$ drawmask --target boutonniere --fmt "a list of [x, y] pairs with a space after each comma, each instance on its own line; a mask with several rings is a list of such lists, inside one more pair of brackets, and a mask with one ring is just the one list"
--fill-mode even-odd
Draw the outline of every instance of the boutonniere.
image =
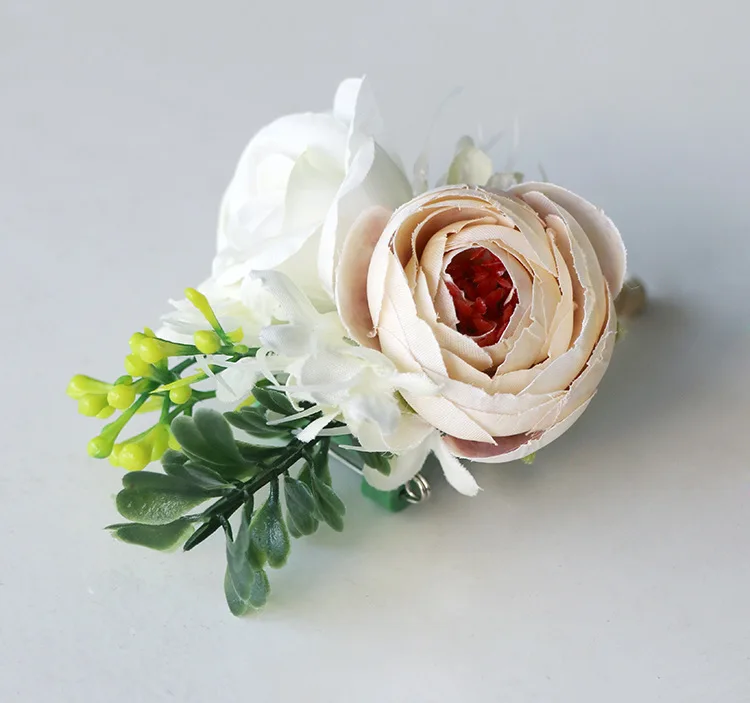
[[340, 532], [346, 510], [335, 490], [331, 464], [342, 463], [362, 473], [364, 493], [394, 511], [426, 499], [431, 486], [421, 472], [428, 456], [434, 455], [451, 487], [470, 497], [479, 491], [468, 462], [526, 461], [572, 426], [589, 405], [610, 362], [623, 315], [638, 312], [645, 302], [642, 284], [626, 281], [626, 253], [619, 231], [602, 210], [565, 188], [546, 182], [526, 182], [520, 173], [495, 172], [491, 158], [469, 138], [460, 139], [454, 159], [437, 187], [428, 187], [422, 162], [413, 182], [382, 144], [380, 118], [365, 81], [351, 78], [339, 86], [330, 112], [284, 116], [259, 131], [247, 145], [221, 203], [216, 254], [209, 279], [172, 304], [159, 329], [133, 333], [122, 376], [110, 382], [77, 374], [67, 387], [82, 414], [108, 421], [88, 445], [89, 454], [125, 471], [115, 506], [125, 520], [107, 528], [120, 540], [157, 549], [192, 549], [215, 533], [224, 534], [227, 562], [224, 594], [236, 616], [264, 605], [270, 592], [267, 570], [285, 564], [292, 539], [314, 533], [322, 523]]

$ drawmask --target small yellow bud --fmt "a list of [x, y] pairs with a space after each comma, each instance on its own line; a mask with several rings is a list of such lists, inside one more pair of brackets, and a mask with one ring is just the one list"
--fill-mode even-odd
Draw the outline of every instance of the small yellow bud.
[[188, 385], [176, 387], [169, 391], [169, 397], [171, 401], [177, 405], [185, 404], [190, 398], [192, 394], [192, 389]]
[[109, 391], [106, 398], [107, 402], [113, 407], [120, 410], [126, 410], [134, 401], [136, 396], [136, 392], [132, 385], [121, 384], [116, 386]]
[[106, 394], [113, 385], [81, 374], [77, 374], [71, 378], [67, 387], [66, 392], [70, 397], [77, 400], [88, 394]]
[[121, 443], [116, 443], [113, 447], [112, 451], [109, 456], [109, 460], [110, 464], [116, 467], [120, 467], [119, 457], [121, 450], [124, 445]]
[[124, 444], [118, 453], [117, 459], [119, 464], [128, 471], [139, 471], [145, 468], [150, 462], [150, 447], [146, 446], [140, 442], [129, 442]]
[[181, 451], [181, 446], [170, 430], [168, 440], [168, 447], [174, 451]]
[[222, 331], [221, 327], [215, 314], [206, 296], [201, 293], [197, 290], [193, 288], [186, 288], [185, 293], [186, 297], [191, 304], [200, 312], [209, 323], [214, 330]]
[[214, 354], [221, 348], [222, 344], [218, 336], [214, 331], [202, 330], [194, 333], [194, 342], [199, 351], [204, 354]]
[[108, 404], [107, 406], [100, 411], [96, 416], [99, 419], [106, 419], [112, 416], [116, 409]]
[[231, 341], [235, 343], [235, 344], [241, 342], [244, 336], [243, 329], [240, 327], [235, 330], [229, 333], [228, 335]]
[[97, 415], [108, 406], [107, 396], [100, 394], [84, 394], [78, 401], [78, 412], [84, 416], [93, 417]]
[[142, 377], [150, 375], [151, 371], [151, 365], [145, 362], [136, 354], [131, 354], [127, 356], [126, 355], [124, 365], [125, 369], [131, 376], [138, 377]]
[[144, 334], [139, 332], [135, 332], [130, 338], [129, 341], [129, 345], [131, 350], [134, 354], [138, 355], [141, 342], [146, 338]]
[[250, 348], [246, 345], [242, 344], [235, 344], [233, 348], [233, 352], [239, 354], [244, 354], [248, 352]]
[[168, 446], [170, 433], [168, 425], [163, 424], [159, 424], [149, 433], [149, 437], [151, 448], [151, 453], [150, 457], [151, 461], [157, 461], [162, 457]]
[[112, 439], [100, 435], [95, 437], [88, 443], [87, 450], [90, 456], [101, 459], [108, 457], [111, 453], [113, 448], [113, 443]]
[[144, 338], [141, 341], [137, 351], [142, 361], [150, 364], [154, 364], [159, 362], [167, 356], [161, 344], [158, 340], [150, 338]]

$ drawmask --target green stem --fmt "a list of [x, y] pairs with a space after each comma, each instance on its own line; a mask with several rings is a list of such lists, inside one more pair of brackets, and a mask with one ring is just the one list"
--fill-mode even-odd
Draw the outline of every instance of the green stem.
[[297, 461], [305, 456], [310, 445], [296, 442], [288, 447], [283, 457], [261, 475], [252, 478], [240, 484], [229, 494], [221, 498], [201, 514], [188, 516], [185, 518], [192, 521], [207, 520], [185, 544], [183, 550], [188, 551], [204, 540], [221, 527], [223, 523], [260, 489], [275, 480], [290, 469]]
[[161, 411], [159, 423], [165, 423], [169, 421], [169, 411], [171, 403], [168, 393], [164, 398]]
[[125, 426], [143, 404], [149, 399], [151, 390], [155, 389], [158, 385], [152, 381], [152, 387], [137, 398], [133, 404], [123, 412], [121, 416], [111, 423], [102, 428], [100, 435], [110, 437], [114, 441]]

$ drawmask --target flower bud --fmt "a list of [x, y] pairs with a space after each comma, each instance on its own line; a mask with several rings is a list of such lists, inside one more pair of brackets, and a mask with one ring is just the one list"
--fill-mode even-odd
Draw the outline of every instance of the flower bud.
[[181, 405], [187, 402], [190, 398], [192, 394], [192, 390], [189, 385], [174, 387], [169, 392], [169, 397], [171, 401], [177, 405]]
[[148, 437], [150, 441], [151, 453], [150, 457], [151, 461], [158, 461], [163, 455], [167, 448], [169, 443], [170, 433], [169, 427], [165, 424], [157, 424], [149, 434]]
[[86, 394], [78, 399], [78, 412], [84, 416], [93, 417], [97, 415], [108, 406], [107, 396], [100, 394]]
[[116, 409], [109, 405], [107, 405], [95, 416], [99, 419], [107, 419], [113, 415]]
[[139, 355], [140, 344], [146, 337], [142, 332], [136, 332], [130, 337], [129, 341], [129, 345], [131, 350], [134, 354]]
[[236, 344], [242, 341], [244, 334], [242, 327], [240, 327], [233, 331], [228, 333], [229, 339]]
[[221, 348], [222, 344], [221, 340], [215, 332], [206, 330], [202, 330], [194, 333], [194, 342], [199, 351], [204, 354], [215, 354]]
[[111, 389], [112, 385], [85, 375], [77, 374], [71, 378], [66, 390], [67, 395], [74, 399], [79, 399], [88, 394], [105, 394]]
[[145, 442], [126, 442], [118, 452], [117, 460], [120, 465], [128, 471], [139, 471], [145, 468], [150, 462], [150, 448]]
[[136, 392], [132, 385], [124, 384], [117, 385], [110, 390], [106, 398], [107, 402], [113, 407], [120, 410], [126, 410], [134, 401], [136, 396]]
[[157, 363], [166, 358], [167, 354], [159, 340], [151, 338], [144, 337], [141, 341], [136, 352], [144, 362], [151, 364]]
[[152, 370], [151, 365], [142, 360], [137, 354], [129, 354], [125, 359], [124, 365], [125, 369], [131, 376], [138, 377], [142, 377], [149, 376]]
[[174, 451], [181, 451], [181, 446], [170, 430], [168, 438], [168, 448]]
[[114, 442], [112, 438], [100, 435], [95, 437], [88, 443], [87, 450], [91, 457], [102, 459], [108, 457], [112, 451]]

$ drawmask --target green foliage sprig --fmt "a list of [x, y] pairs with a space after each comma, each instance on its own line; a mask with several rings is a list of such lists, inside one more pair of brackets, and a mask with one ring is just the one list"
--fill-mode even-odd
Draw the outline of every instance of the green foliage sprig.
[[[123, 487], [116, 499], [117, 510], [130, 522], [111, 525], [108, 529], [122, 541], [166, 551], [182, 546], [188, 552], [221, 528], [225, 534], [227, 566], [224, 583], [226, 600], [233, 614], [240, 615], [265, 605], [270, 589], [265, 567], [280, 568], [287, 562], [291, 539], [313, 534], [322, 522], [339, 532], [344, 527], [345, 506], [333, 488], [329, 466], [331, 438], [324, 435], [304, 444], [295, 437], [300, 429], [320, 414], [268, 426], [268, 412], [289, 416], [296, 412], [285, 395], [261, 383], [254, 388], [255, 403], [223, 415], [211, 409], [197, 409], [191, 418], [183, 415], [172, 422], [172, 431], [182, 451], [167, 450], [162, 459], [163, 474], [149, 471], [124, 474]], [[368, 454], [368, 462], [388, 466], [383, 456]], [[268, 485], [267, 498], [256, 508], [259, 492]], [[229, 519], [239, 511], [239, 523], [233, 528]], [[235, 438], [231, 426], [243, 431], [242, 439]], [[190, 511], [210, 501], [210, 505], [198, 513]], [[333, 427], [345, 433], [344, 425], [336, 423]]]
[[[150, 329], [130, 337], [131, 352], [124, 361], [127, 374], [110, 383], [80, 375], [72, 377], [67, 393], [78, 401], [80, 413], [106, 420], [118, 409], [122, 413], [89, 442], [89, 454], [128, 470], [116, 499], [117, 511], [128, 521], [107, 527], [121, 541], [161, 550], [191, 550], [221, 528], [225, 536], [227, 565], [224, 583], [226, 600], [233, 614], [240, 615], [265, 605], [270, 589], [265, 567], [280, 568], [285, 564], [290, 550], [290, 536], [297, 538], [315, 533], [321, 522], [341, 532], [346, 508], [333, 488], [329, 466], [331, 438], [326, 432], [307, 443], [297, 440], [300, 430], [323, 415], [319, 412], [301, 417], [286, 395], [264, 380], [255, 385], [248, 403], [226, 414], [195, 405], [215, 397], [215, 391], [199, 391], [191, 386], [207, 377], [205, 371], [184, 375], [202, 355], [224, 356], [227, 366], [258, 351], [241, 343], [243, 330], [225, 331], [205, 297], [195, 289], [186, 289], [187, 297], [212, 328], [194, 333], [194, 344], [177, 343], [157, 337]], [[145, 431], [118, 442], [120, 434], [136, 413], [160, 410], [159, 420]], [[386, 474], [390, 471], [389, 455], [368, 452], [362, 455], [363, 462]], [[328, 426], [339, 443], [357, 444], [343, 423], [335, 422]], [[161, 460], [163, 473], [142, 470], [151, 462]], [[214, 375], [224, 372], [226, 365], [208, 366]], [[237, 512], [240, 516], [234, 529], [230, 521]], [[259, 494], [267, 487], [267, 495], [261, 505]], [[242, 433], [241, 440], [234, 437], [233, 427]], [[303, 402], [301, 409], [311, 411], [312, 405]], [[178, 363], [168, 365], [174, 356]]]

